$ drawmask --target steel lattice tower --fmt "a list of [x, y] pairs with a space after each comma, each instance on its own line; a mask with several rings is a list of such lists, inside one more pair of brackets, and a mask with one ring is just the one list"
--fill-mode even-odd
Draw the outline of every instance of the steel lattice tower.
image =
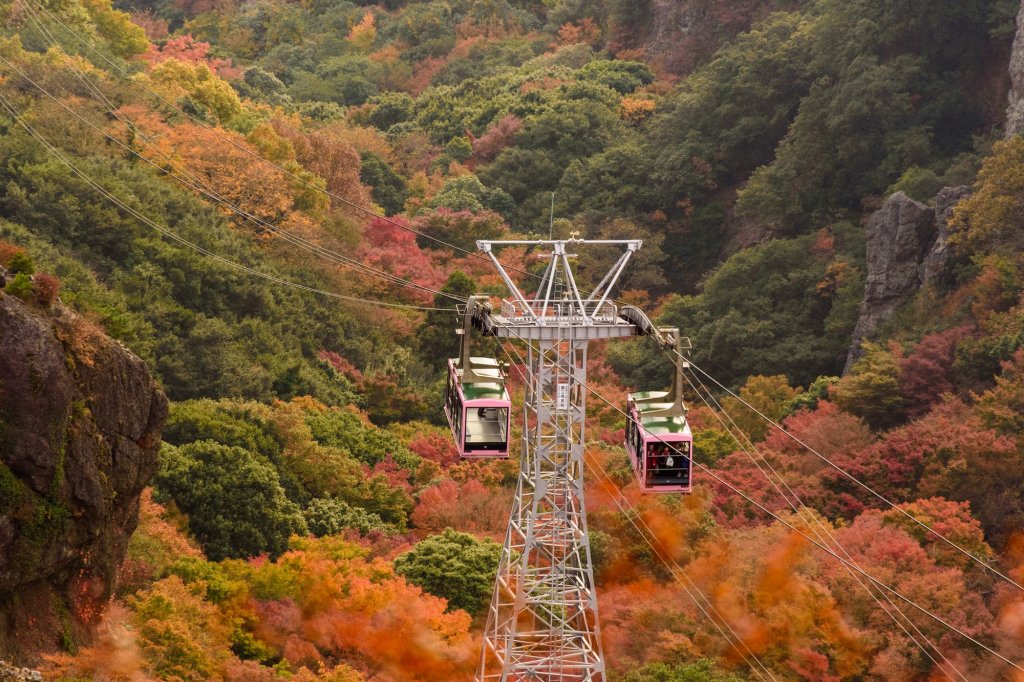
[[[477, 242], [491, 258], [512, 294], [497, 313], [486, 313], [481, 320], [484, 331], [502, 338], [527, 341], [529, 372], [524, 399], [521, 467], [484, 635], [484, 641], [477, 682], [605, 682], [605, 665], [600, 642], [595, 590], [584, 500], [584, 462], [587, 346], [591, 340], [636, 335], [637, 327], [622, 318], [607, 298], [633, 252], [641, 246], [641, 241], [565, 241]], [[548, 264], [535, 299], [525, 298], [495, 256], [492, 247], [510, 244], [551, 247]], [[594, 244], [626, 248], [592, 293], [583, 299], [577, 287], [565, 247]]]

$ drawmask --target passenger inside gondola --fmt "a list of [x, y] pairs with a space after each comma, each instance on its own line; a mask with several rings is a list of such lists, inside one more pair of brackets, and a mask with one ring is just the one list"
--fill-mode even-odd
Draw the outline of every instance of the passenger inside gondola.
[[654, 484], [659, 476], [659, 472], [663, 446], [661, 443], [650, 443], [647, 449], [646, 465], [647, 483], [649, 485]]
[[688, 458], [689, 442], [680, 442], [669, 444], [656, 442], [648, 444], [647, 457], [647, 485], [687, 485], [689, 481], [689, 462]]

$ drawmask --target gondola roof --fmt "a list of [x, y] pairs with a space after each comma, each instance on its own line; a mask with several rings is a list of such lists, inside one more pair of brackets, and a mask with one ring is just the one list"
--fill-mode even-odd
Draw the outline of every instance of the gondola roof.
[[681, 416], [669, 417], [671, 416], [653, 416], [648, 418], [641, 417], [643, 429], [651, 435], [676, 434], [689, 434], [689, 429], [686, 418]]

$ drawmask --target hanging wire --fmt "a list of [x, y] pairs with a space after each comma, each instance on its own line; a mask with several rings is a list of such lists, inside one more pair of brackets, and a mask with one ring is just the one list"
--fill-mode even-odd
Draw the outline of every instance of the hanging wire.
[[819, 452], [735, 393], [690, 360], [687, 359], [693, 369], [697, 370], [717, 386], [767, 422], [773, 427], [804, 448], [854, 483], [912, 522], [1009, 584], [1024, 592], [1024, 587], [982, 559], [932, 528], [868, 485], [855, 477], [826, 456]]
[[[110, 141], [154, 168], [160, 173], [168, 175], [187, 187], [230, 209], [237, 214], [273, 233], [281, 236], [290, 243], [336, 264], [345, 265], [365, 274], [375, 275], [395, 284], [427, 292], [457, 302], [462, 302], [458, 297], [411, 281], [362, 263], [314, 243], [254, 215], [221, 196], [187, 170], [181, 171], [192, 177], [192, 181], [182, 177], [141, 154], [130, 146], [106, 132], [62, 101], [0, 54], [0, 61], [47, 97]], [[168, 155], [154, 149], [170, 167], [176, 169], [173, 159]], [[107, 104], [112, 114], [121, 121], [112, 105]], [[137, 131], [134, 125], [127, 121], [128, 130]], [[79, 71], [79, 78], [89, 87], [87, 80]], [[151, 143], [146, 144], [153, 150]]]
[[[299, 284], [270, 275], [266, 274], [254, 269], [231, 261], [188, 241], [176, 234], [154, 223], [144, 216], [122, 202], [97, 184], [89, 177], [83, 173], [72, 163], [58, 151], [42, 138], [26, 123], [13, 105], [1, 95], [3, 105], [28, 132], [45, 146], [49, 152], [56, 156], [61, 160], [77, 175], [114, 203], [140, 220], [153, 227], [167, 236], [201, 253], [231, 266], [284, 285], [298, 288], [311, 292], [351, 301], [366, 303], [374, 305], [382, 305], [391, 307], [424, 310], [453, 310], [433, 307], [388, 303], [355, 297], [346, 296]], [[973, 554], [969, 552], [936, 531], [902, 509], [841, 468], [829, 459], [812, 448], [795, 436], [787, 431], [777, 423], [769, 418], [724, 386], [705, 371], [690, 362], [692, 366], [706, 376], [717, 385], [742, 403], [761, 417], [766, 420], [775, 428], [780, 430], [791, 438], [850, 479], [920, 526], [941, 539], [945, 542], [1001, 578], [1020, 589], [1024, 590], [1023, 587], [988, 564]], [[850, 570], [861, 574], [880, 587], [891, 592], [901, 599], [920, 611], [928, 615], [952, 630], [1005, 661], [1019, 670], [1024, 670], [1011, 661], [1000, 654], [982, 644], [943, 620], [939, 617], [910, 600], [891, 588], [883, 584], [859, 568], [856, 564], [844, 559], [827, 547], [809, 538], [801, 532], [776, 515], [748, 497], [740, 491], [735, 489], [729, 484], [712, 473], [699, 463], [694, 463], [703, 471], [710, 474], [714, 478], [742, 496], [750, 502], [770, 515], [774, 518], [801, 535], [821, 549], [827, 552], [846, 566]], [[335, 199], [352, 207], [384, 220], [389, 223], [401, 229], [407, 230], [425, 238], [430, 239], [456, 250], [479, 257], [480, 255], [442, 241], [402, 225], [396, 221], [390, 220], [352, 202], [320, 188], [307, 182], [303, 179], [271, 161], [264, 159], [245, 147], [237, 144], [227, 136], [228, 141], [239, 149], [275, 167], [310, 187], [323, 192]], [[100, 55], [109, 64], [114, 67], [124, 75], [128, 75], [121, 68], [99, 53], [94, 50], [82, 39], [58, 19], [51, 14], [44, 6], [38, 6], [66, 30], [77, 38], [92, 51]], [[148, 91], [166, 104], [198, 123], [212, 130], [216, 133], [216, 128], [206, 123], [195, 118], [168, 102], [156, 93], [142, 86]], [[455, 299], [455, 297], [409, 282], [405, 281], [406, 284]], [[585, 388], [595, 394], [596, 396], [616, 409], [619, 409], [610, 403], [601, 396], [584, 384]], [[378, 276], [389, 278], [396, 277], [389, 273], [381, 272], [376, 272]], [[233, 206], [227, 202], [207, 194], [212, 198], [223, 203]], [[236, 207], [234, 207], [239, 214], [247, 215]], [[668, 443], [662, 442], [673, 450], [678, 451]], [[41, 88], [44, 93], [54, 99], [51, 95]], [[14, 68], [5, 58], [5, 63]], [[536, 277], [536, 275], [527, 272], [526, 274]], [[246, 216], [256, 220], [260, 220], [252, 216]], [[138, 156], [142, 157], [132, 150], [130, 150]], [[35, 0], [28, 0], [34, 4]], [[32, 81], [22, 74], [27, 80]], [[108, 139], [114, 139], [108, 135]], [[789, 501], [783, 493], [783, 497]], [[396, 281], [388, 279], [393, 283]], [[326, 248], [325, 252], [330, 253]], [[33, 82], [33, 85], [39, 86]], [[941, 653], [936, 650], [941, 656]], [[119, 143], [120, 141], [114, 140]]]
[[[667, 551], [663, 555], [662, 550], [651, 541], [652, 536], [659, 546], [660, 542], [643, 518], [638, 517], [646, 530], [642, 530], [636, 520], [638, 516], [635, 509], [617, 488], [602, 466], [601, 471], [608, 480], [610, 489], [614, 489], [617, 496], [611, 497], [619, 510], [630, 523], [659, 560], [668, 570], [701, 612], [718, 631], [726, 641], [742, 658], [744, 662], [760, 679], [764, 680], [761, 670], [771, 679], [777, 681], [773, 674], [749, 648], [744, 641], [735, 631], [730, 624], [700, 590]], [[526, 376], [516, 363], [505, 344], [499, 344], [525, 383], [529, 383]], [[525, 362], [514, 346], [512, 349], [521, 365], [526, 366]], [[619, 501], [620, 496], [629, 506], [628, 512]], [[750, 662], [748, 655], [753, 658], [757, 666]], [[709, 613], [709, 609], [714, 613], [717, 619]], [[741, 646], [746, 650], [746, 654], [740, 650]], [[707, 608], [702, 604], [701, 599], [707, 604]], [[726, 633], [724, 629], [728, 629], [731, 635]]]
[[[828, 538], [847, 559], [856, 564], [853, 558], [838, 539], [791, 488], [784, 478], [760, 452], [754, 444], [696, 375], [694, 377], [704, 391], [700, 391], [684, 373], [684, 377], [691, 388], [711, 411], [723, 427], [737, 442], [742, 450], [760, 472], [792, 509], [798, 519], [804, 510], [810, 522], [808, 526], [812, 528], [817, 538], [824, 541], [823, 536]], [[843, 565], [847, 572], [861, 588], [865, 590], [879, 608], [889, 616], [893, 621], [940, 671], [949, 676], [931, 654], [906, 627], [895, 614], [883, 606], [878, 596], [850, 567]], [[883, 590], [877, 590], [881, 596], [914, 630], [963, 681], [968, 682], [962, 673], [891, 599]], [[743, 443], [744, 440], [775, 478], [768, 474]], [[787, 490], [788, 495], [782, 491], [776, 480]], [[722, 413], [728, 418], [731, 428], [722, 417]], [[719, 410], [716, 410], [709, 402], [709, 398]], [[737, 437], [737, 433], [743, 438]]]
[[[838, 554], [826, 545], [815, 539], [785, 519], [779, 516], [701, 463], [693, 461], [694, 465], [701, 471], [744, 499], [749, 503], [836, 560], [852, 569], [878, 587], [895, 596], [900, 600], [980, 648], [1023, 673], [1023, 667], [923, 606], [868, 573], [863, 569]], [[588, 385], [580, 382], [585, 389], [607, 405], [628, 419], [629, 415]], [[665, 441], [657, 434], [651, 435], [670, 450], [682, 456], [686, 456], [674, 444]], [[508, 327], [502, 328], [525, 343], [527, 341]]]
[[20, 125], [52, 155], [63, 163], [78, 177], [107, 199], [133, 217], [175, 241], [199, 253], [231, 267], [285, 286], [341, 300], [385, 307], [429, 311], [452, 312], [455, 308], [443, 308], [386, 302], [341, 294], [294, 282], [233, 261], [192, 242], [157, 223], [127, 204], [103, 187], [90, 176], [79, 168], [58, 149], [41, 136], [24, 118], [15, 105], [0, 91], [0, 104], [13, 118]]
[[[380, 220], [388, 224], [466, 255], [490, 263], [486, 256], [464, 248], [410, 227], [328, 190], [311, 183], [300, 175], [261, 155], [244, 145], [239, 144], [229, 136], [223, 135], [217, 127], [191, 114], [167, 99], [145, 84], [134, 80], [128, 71], [96, 49], [84, 38], [55, 15], [44, 5], [36, 0], [27, 0], [27, 4], [33, 5], [60, 26], [80, 44], [103, 61], [111, 68], [125, 78], [130, 80], [162, 103], [196, 124], [206, 128], [239, 150], [260, 162], [270, 165], [305, 186], [353, 209]], [[540, 278], [535, 273], [510, 267], [510, 270], [535, 278]]]

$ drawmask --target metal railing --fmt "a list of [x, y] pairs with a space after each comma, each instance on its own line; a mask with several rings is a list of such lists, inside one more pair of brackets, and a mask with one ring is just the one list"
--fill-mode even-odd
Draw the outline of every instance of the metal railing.
[[587, 299], [582, 301], [583, 311], [577, 301], [569, 299], [563, 299], [552, 301], [529, 299], [522, 302], [510, 299], [504, 299], [501, 304], [501, 316], [513, 322], [537, 321], [564, 323], [582, 323], [587, 321], [601, 323], [615, 323], [618, 317], [617, 305], [608, 301], [602, 302], [598, 299]]

